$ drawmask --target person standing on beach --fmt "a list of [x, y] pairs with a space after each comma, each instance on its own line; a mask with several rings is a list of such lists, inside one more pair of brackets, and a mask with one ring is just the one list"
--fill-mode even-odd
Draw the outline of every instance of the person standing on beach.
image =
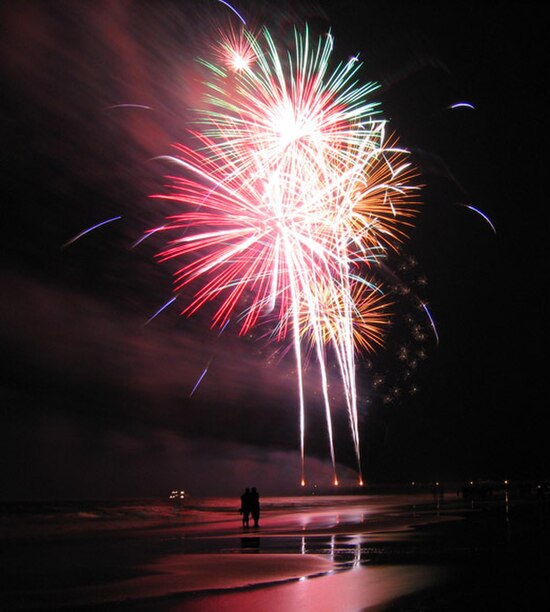
[[254, 521], [254, 527], [258, 527], [259, 523], [260, 509], [260, 503], [259, 494], [256, 488], [257, 487], [253, 487], [249, 497], [251, 501], [250, 506], [252, 517]]
[[247, 487], [244, 492], [241, 496], [241, 503], [240, 512], [242, 515], [242, 527], [249, 527], [249, 518], [251, 511], [251, 493], [249, 488]]

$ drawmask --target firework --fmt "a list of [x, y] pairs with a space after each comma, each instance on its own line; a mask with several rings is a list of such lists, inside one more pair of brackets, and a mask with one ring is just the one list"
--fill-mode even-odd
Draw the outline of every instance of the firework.
[[87, 234], [105, 225], [121, 219], [123, 218], [120, 215], [100, 222], [82, 231], [72, 238], [66, 242], [63, 246], [64, 248], [72, 244]]
[[224, 327], [230, 319], [238, 321], [241, 335], [261, 321], [271, 321], [276, 340], [291, 339], [297, 362], [303, 484], [305, 480], [304, 465], [305, 398], [303, 384], [303, 356], [308, 349], [316, 355], [320, 374], [335, 485], [337, 480], [327, 376], [328, 358], [337, 358], [361, 484], [362, 478], [355, 379], [355, 353], [381, 344], [387, 319], [387, 299], [373, 278], [377, 264], [390, 249], [397, 249], [417, 208], [415, 172], [395, 138], [386, 138], [386, 121], [379, 117], [378, 105], [369, 98], [377, 87], [374, 83], [358, 84], [360, 65], [356, 57], [331, 69], [333, 42], [331, 34], [314, 41], [307, 30], [295, 34], [293, 49], [280, 52], [268, 30], [258, 37], [246, 30], [229, 32], [221, 41], [211, 61], [201, 60], [209, 74], [205, 104], [191, 133], [196, 146], [179, 144], [170, 159], [180, 171], [170, 178], [169, 192], [154, 196], [178, 202], [182, 209], [157, 230], [177, 233], [158, 258], [163, 261], [174, 258], [183, 263], [176, 273], [176, 292], [189, 284], [194, 290], [194, 297], [182, 312], [190, 316], [212, 300], [217, 304], [211, 325]]

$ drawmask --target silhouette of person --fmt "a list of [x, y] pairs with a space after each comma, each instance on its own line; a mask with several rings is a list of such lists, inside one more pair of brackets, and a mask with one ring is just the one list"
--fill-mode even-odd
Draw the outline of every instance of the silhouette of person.
[[258, 527], [259, 523], [260, 511], [260, 499], [259, 494], [256, 488], [257, 487], [253, 487], [250, 493], [250, 509], [254, 523], [254, 527]]
[[249, 488], [247, 487], [244, 492], [241, 496], [241, 507], [239, 511], [242, 515], [242, 527], [249, 527], [249, 518], [251, 511], [251, 493]]

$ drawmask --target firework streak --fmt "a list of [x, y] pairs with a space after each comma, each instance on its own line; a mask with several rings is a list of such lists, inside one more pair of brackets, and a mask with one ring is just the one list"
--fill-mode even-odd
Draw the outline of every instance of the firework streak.
[[200, 60], [208, 75], [205, 105], [198, 115], [197, 128], [191, 131], [196, 146], [176, 145], [176, 155], [168, 157], [178, 168], [177, 176], [170, 176], [169, 192], [154, 196], [181, 204], [181, 212], [169, 218], [160, 231], [171, 231], [176, 236], [159, 256], [162, 261], [174, 258], [182, 261], [175, 282], [177, 292], [190, 283], [195, 288], [194, 297], [182, 312], [190, 316], [213, 299], [217, 306], [211, 325], [223, 327], [230, 319], [239, 321], [239, 334], [246, 334], [253, 326], [266, 322], [277, 340], [291, 339], [295, 351], [300, 416], [302, 481], [305, 485], [304, 463], [305, 399], [303, 373], [305, 355], [313, 353], [319, 366], [335, 485], [337, 480], [327, 365], [330, 357], [338, 363], [358, 469], [358, 480], [363, 484], [355, 377], [355, 352], [380, 346], [388, 320], [388, 303], [382, 287], [374, 281], [378, 262], [392, 249], [398, 248], [418, 207], [414, 168], [394, 137], [386, 138], [386, 122], [379, 117], [378, 104], [368, 100], [376, 84], [358, 84], [359, 61], [355, 57], [330, 69], [333, 41], [330, 34], [313, 41], [307, 29], [295, 33], [293, 49], [280, 52], [270, 33], [232, 32], [222, 35], [211, 61]]

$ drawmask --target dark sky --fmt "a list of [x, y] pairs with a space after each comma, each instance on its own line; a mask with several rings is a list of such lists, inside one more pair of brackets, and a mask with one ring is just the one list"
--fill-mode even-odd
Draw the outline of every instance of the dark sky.
[[[163, 495], [175, 486], [198, 494], [231, 494], [252, 483], [267, 493], [293, 491], [299, 478], [298, 406], [293, 357], [257, 334], [240, 339], [231, 327], [221, 335], [209, 329], [208, 312], [187, 320], [172, 306], [148, 324], [151, 315], [172, 296], [171, 266], [154, 261], [161, 242], [155, 237], [131, 248], [147, 229], [160, 225], [170, 208], [148, 196], [162, 189], [164, 169], [153, 157], [172, 153], [170, 145], [184, 137], [191, 107], [200, 93], [198, 68], [194, 60], [229, 11], [218, 2], [23, 2], [2, 4], [0, 37], [3, 219], [0, 305], [2, 498], [31, 498]], [[424, 183], [422, 212], [401, 253], [387, 260], [388, 275], [400, 280], [395, 319], [383, 351], [357, 359], [363, 465], [367, 482], [478, 478], [537, 478], [550, 476], [546, 421], [546, 197], [546, 70], [542, 9], [514, 2], [495, 10], [478, 3], [442, 4], [342, 1], [285, 9], [285, 2], [235, 3], [251, 23], [268, 24], [276, 36], [288, 36], [290, 25], [306, 20], [321, 31], [332, 28], [337, 60], [360, 53], [362, 81], [379, 81], [383, 113], [414, 157]], [[305, 380], [308, 397], [308, 478], [323, 485], [330, 480], [329, 457], [317, 373], [310, 367]], [[354, 455], [344, 411], [335, 408], [336, 452], [342, 481], [353, 477]], [[426, 301], [437, 324], [438, 343], [417, 301]], [[94, 223], [121, 216], [65, 247], [69, 240]], [[463, 204], [475, 206], [491, 219], [497, 234], [484, 219]], [[194, 395], [190, 393], [207, 364], [209, 370]], [[456, 102], [470, 102], [475, 108], [448, 109]]]

